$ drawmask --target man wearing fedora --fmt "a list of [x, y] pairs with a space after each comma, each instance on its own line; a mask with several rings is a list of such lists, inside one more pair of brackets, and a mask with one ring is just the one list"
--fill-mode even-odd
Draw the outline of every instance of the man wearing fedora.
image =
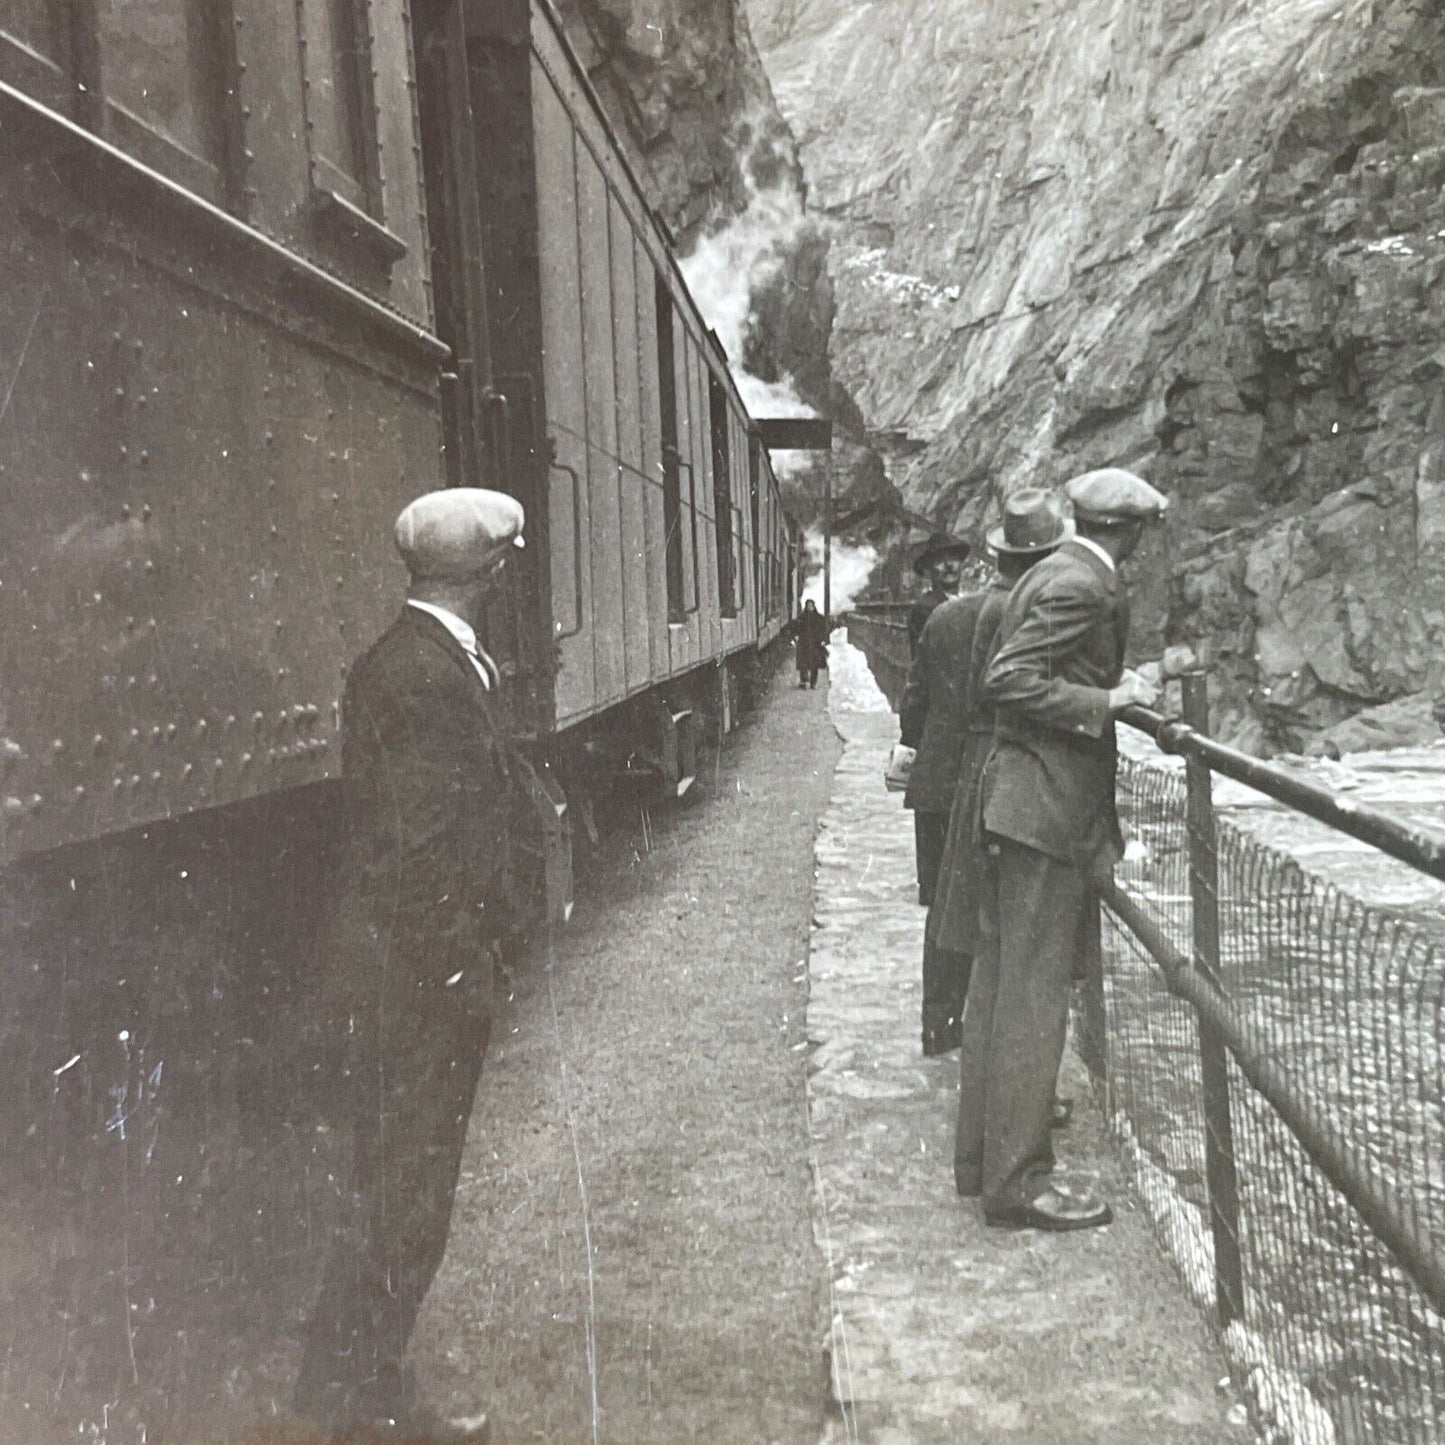
[[926, 591], [910, 607], [907, 624], [911, 660], [916, 655], [924, 626], [934, 610], [956, 594], [960, 581], [962, 564], [970, 550], [969, 544], [957, 539], [935, 537], [928, 542], [914, 559], [912, 565], [915, 575], [927, 583]]
[[1050, 1135], [1055, 1087], [1064, 1044], [1074, 955], [1089, 913], [1090, 880], [1107, 875], [1123, 850], [1114, 801], [1115, 766], [1114, 715], [1127, 705], [1153, 703], [1156, 689], [1124, 666], [1130, 614], [1117, 566], [1135, 550], [1146, 526], [1162, 517], [1168, 500], [1139, 477], [1113, 467], [1076, 476], [1064, 489], [1074, 509], [1076, 534], [1023, 578], [1010, 596], [999, 627], [999, 645], [986, 671], [982, 693], [997, 709], [995, 745], [982, 774], [980, 820], [986, 850], [977, 953], [964, 1019], [954, 1176], [960, 1195], [981, 1195], [985, 1220], [999, 1226], [1071, 1230], [1107, 1224], [1113, 1217], [1107, 1202], [1055, 1186]]
[[983, 680], [1010, 592], [1028, 570], [1059, 547], [1074, 531], [1061, 500], [1051, 493], [1029, 488], [1007, 499], [1001, 524], [989, 531], [986, 544], [995, 561], [995, 575], [988, 590], [939, 607], [924, 630], [924, 652], [928, 649], [929, 635], [953, 609], [966, 610], [971, 621], [966, 644], [958, 649], [955, 690], [959, 744], [953, 783], [947, 794], [947, 830], [925, 930], [924, 971], [925, 1055], [930, 1051], [929, 1024], [930, 977], [938, 980], [933, 991], [945, 993], [949, 1010], [948, 1047], [958, 1046], [963, 1008], [976, 949], [980, 882], [984, 873], [981, 839], [976, 828], [981, 770], [993, 745], [994, 709], [983, 695]]
[[327, 1027], [347, 1040], [347, 1064], [337, 1085], [353, 1136], [355, 1220], [334, 1242], [312, 1319], [295, 1400], [298, 1411], [345, 1441], [475, 1442], [486, 1438], [486, 1416], [445, 1420], [418, 1403], [404, 1359], [419, 1307], [443, 1256], [467, 1127], [490, 1028], [497, 949], [506, 931], [505, 884], [509, 839], [522, 806], [521, 783], [493, 707], [502, 679], [473, 629], [512, 549], [522, 545], [523, 509], [500, 492], [459, 488], [422, 495], [399, 514], [394, 536], [411, 578], [406, 604], [390, 629], [351, 667], [341, 708], [346, 837], [322, 1013]]
[[[931, 906], [965, 738], [964, 686], [976, 623], [985, 593], [950, 597], [931, 611], [922, 627], [899, 708], [901, 744], [916, 751], [903, 801], [914, 817], [919, 902]], [[958, 974], [957, 960], [948, 960], [931, 950], [925, 940], [923, 964], [922, 1045], [925, 1057], [940, 1054], [958, 1046], [964, 981]], [[960, 563], [967, 549], [954, 552]]]

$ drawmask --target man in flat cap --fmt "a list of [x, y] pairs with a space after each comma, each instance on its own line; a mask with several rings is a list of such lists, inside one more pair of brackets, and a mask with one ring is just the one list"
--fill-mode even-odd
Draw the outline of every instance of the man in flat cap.
[[521, 785], [493, 707], [501, 678], [473, 628], [514, 546], [522, 546], [523, 508], [503, 493], [461, 487], [420, 496], [399, 515], [394, 537], [412, 578], [402, 614], [349, 671], [341, 711], [346, 828], [344, 872], [336, 911], [326, 1013], [330, 1027], [346, 1036], [348, 1062], [338, 1086], [354, 1135], [355, 1221], [334, 1242], [310, 1328], [296, 1396], [297, 1409], [346, 1441], [474, 1441], [486, 1438], [486, 1416], [443, 1420], [417, 1401], [404, 1360], [418, 1309], [443, 1256], [464, 1141], [489, 1032], [496, 953], [506, 928], [503, 882]]
[[984, 694], [997, 710], [995, 744], [982, 776], [980, 817], [988, 876], [982, 889], [978, 947], [964, 1018], [954, 1175], [960, 1195], [981, 1195], [985, 1219], [996, 1225], [1070, 1231], [1105, 1224], [1113, 1218], [1108, 1203], [1054, 1187], [1050, 1135], [1055, 1087], [1064, 1044], [1074, 959], [1090, 915], [1090, 881], [1107, 874], [1123, 850], [1114, 801], [1115, 764], [1114, 715], [1129, 704], [1152, 704], [1156, 689], [1123, 666], [1129, 626], [1128, 602], [1116, 569], [1136, 548], [1145, 527], [1162, 516], [1168, 501], [1149, 484], [1125, 470], [1109, 469], [1077, 476], [1064, 488], [1074, 510], [1076, 535], [1018, 582], [999, 626], [999, 645], [985, 675]]

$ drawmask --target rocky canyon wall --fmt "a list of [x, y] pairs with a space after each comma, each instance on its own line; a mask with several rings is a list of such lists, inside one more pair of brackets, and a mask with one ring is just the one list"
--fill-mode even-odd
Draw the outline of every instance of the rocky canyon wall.
[[831, 226], [830, 272], [837, 299], [831, 364], [910, 504], [968, 532], [994, 516], [1002, 493], [1108, 463], [1136, 468], [1172, 496], [1170, 525], [1138, 563], [1137, 650], [1147, 656], [1162, 640], [1208, 642], [1215, 656], [1220, 729], [1256, 749], [1435, 736], [1445, 612], [1445, 15], [1438, 0], [1028, 0], [748, 0], [750, 19], [777, 98], [798, 139], [814, 208]]

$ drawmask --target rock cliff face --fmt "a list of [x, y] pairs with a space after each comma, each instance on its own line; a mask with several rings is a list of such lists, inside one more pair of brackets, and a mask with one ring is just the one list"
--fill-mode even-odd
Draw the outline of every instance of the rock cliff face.
[[793, 137], [779, 111], [737, 0], [561, 0], [567, 30], [619, 135], [652, 187], [651, 203], [673, 231], [690, 284], [735, 364], [744, 369], [744, 393], [757, 411], [785, 413], [827, 409], [831, 383], [828, 342], [833, 317], [832, 288], [826, 264], [827, 241], [805, 216], [803, 178]]
[[1107, 463], [1137, 468], [1173, 497], [1170, 526], [1139, 562], [1138, 652], [1163, 641], [1209, 641], [1217, 659], [1220, 728], [1254, 748], [1297, 747], [1339, 724], [1341, 746], [1412, 732], [1438, 736], [1432, 710], [1445, 609], [1445, 13], [1426, 0], [978, 0], [747, 0], [777, 100], [797, 135], [814, 207], [834, 224], [830, 266], [838, 303], [831, 358], [910, 503], [966, 530], [991, 517], [1003, 492]]

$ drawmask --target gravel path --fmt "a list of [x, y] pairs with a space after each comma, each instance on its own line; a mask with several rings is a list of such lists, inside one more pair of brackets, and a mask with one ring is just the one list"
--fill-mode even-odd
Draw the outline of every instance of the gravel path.
[[704, 770], [705, 796], [650, 819], [651, 853], [643, 859], [620, 840], [581, 889], [573, 924], [557, 934], [550, 963], [518, 981], [513, 1008], [487, 1057], [445, 1264], [425, 1308], [414, 1350], [423, 1382], [441, 1403], [488, 1406], [499, 1441], [803, 1442], [820, 1439], [825, 1401], [826, 1267], [814, 1237], [805, 1094], [805, 961], [813, 888], [813, 831], [830, 792], [839, 745], [824, 709], [824, 691], [800, 692], [780, 673], [760, 707]]

